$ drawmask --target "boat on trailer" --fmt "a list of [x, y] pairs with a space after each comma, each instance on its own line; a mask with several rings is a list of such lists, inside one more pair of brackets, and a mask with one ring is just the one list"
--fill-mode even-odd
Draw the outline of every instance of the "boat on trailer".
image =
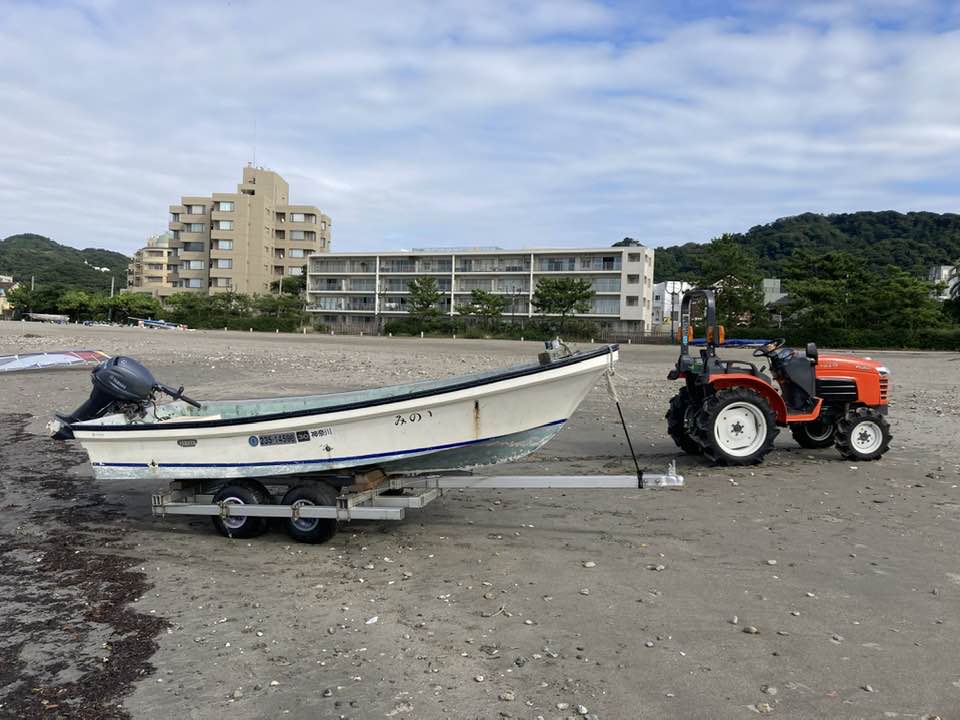
[[[247, 538], [263, 533], [270, 518], [282, 518], [291, 537], [302, 542], [322, 542], [333, 535], [339, 522], [357, 519], [402, 520], [405, 509], [423, 507], [449, 488], [614, 488], [679, 487], [684, 483], [673, 465], [665, 475], [639, 472], [634, 476], [481, 476], [449, 473], [516, 460], [532, 453], [558, 434], [603, 373], [612, 373], [619, 351], [615, 344], [572, 354], [560, 341], [551, 341], [535, 363], [445, 379], [332, 394], [261, 399], [196, 402], [177, 389], [157, 382], [148, 369], [129, 357], [113, 357], [92, 372], [93, 390], [88, 400], [71, 415], [57, 415], [49, 426], [54, 439], [77, 439], [88, 454], [95, 478], [169, 481], [169, 490], [152, 496], [154, 515], [208, 515], [219, 532], [230, 537]], [[174, 402], [156, 405], [159, 395], [171, 396]]]

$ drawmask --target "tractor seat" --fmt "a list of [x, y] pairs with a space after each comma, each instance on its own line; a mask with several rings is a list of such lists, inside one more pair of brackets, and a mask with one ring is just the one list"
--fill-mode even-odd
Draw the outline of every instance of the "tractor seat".
[[799, 411], [809, 410], [815, 403], [815, 367], [818, 361], [818, 352], [814, 343], [809, 343], [804, 354], [794, 350], [784, 348], [777, 353], [777, 358], [782, 380], [781, 384], [785, 401], [790, 408]]

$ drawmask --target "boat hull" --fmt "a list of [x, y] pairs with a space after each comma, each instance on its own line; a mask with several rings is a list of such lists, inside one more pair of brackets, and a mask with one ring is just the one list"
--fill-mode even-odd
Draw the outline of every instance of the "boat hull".
[[85, 424], [72, 425], [74, 435], [88, 453], [95, 477], [103, 479], [163, 479], [276, 478], [375, 467], [397, 472], [457, 470], [514, 460], [531, 453], [554, 437], [617, 356], [615, 347], [606, 353], [593, 354], [577, 362], [544, 367], [536, 372], [438, 392], [425, 397], [391, 399], [369, 407], [336, 408], [275, 419], [247, 418], [235, 425], [221, 421], [210, 427], [182, 422], [170, 428], [159, 424], [111, 428]]

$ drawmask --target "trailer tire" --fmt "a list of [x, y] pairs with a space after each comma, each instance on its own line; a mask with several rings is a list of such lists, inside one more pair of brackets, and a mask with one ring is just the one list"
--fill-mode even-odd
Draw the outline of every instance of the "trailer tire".
[[697, 455], [702, 454], [703, 450], [699, 443], [686, 431], [686, 416], [691, 404], [690, 394], [688, 387], [684, 387], [669, 401], [669, 408], [666, 415], [668, 433], [678, 447], [686, 453]]
[[886, 418], [875, 409], [862, 406], [850, 409], [838, 422], [834, 445], [844, 458], [856, 461], [869, 461], [878, 459], [888, 450], [892, 436]]
[[[694, 420], [694, 436], [703, 449], [704, 455], [718, 465], [742, 466], [759, 463], [773, 447], [774, 440], [779, 432], [776, 422], [776, 416], [769, 404], [760, 394], [743, 387], [735, 387], [720, 390], [705, 399]], [[734, 443], [745, 443], [738, 446]]]
[[[286, 528], [290, 537], [298, 542], [311, 543], [322, 543], [333, 537], [337, 530], [337, 520], [333, 518], [300, 518], [295, 520], [291, 517], [285, 521]], [[290, 489], [284, 496], [280, 504], [300, 507], [313, 505], [328, 506], [336, 506], [338, 493], [335, 489], [325, 483], [320, 482], [311, 484], [297, 486]]]
[[[267, 528], [267, 518], [246, 516], [212, 516], [212, 521], [215, 529], [223, 535], [230, 538], [245, 539], [255, 537], [263, 533]], [[224, 486], [215, 494], [213, 500], [214, 504], [270, 504], [271, 500], [270, 496], [262, 485], [243, 482]]]

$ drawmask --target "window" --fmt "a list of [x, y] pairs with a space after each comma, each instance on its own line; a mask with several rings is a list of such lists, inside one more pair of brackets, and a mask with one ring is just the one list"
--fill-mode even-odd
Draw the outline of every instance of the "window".
[[204, 252], [204, 244], [200, 242], [185, 242], [182, 248], [182, 252]]
[[294, 258], [305, 258], [305, 250], [297, 248], [293, 248], [289, 250], [289, 257]]
[[304, 268], [300, 266], [293, 267], [288, 267], [288, 274], [292, 276], [300, 276], [304, 274]]
[[187, 270], [204, 270], [204, 260], [187, 260], [183, 262], [182, 267]]
[[285, 255], [284, 250], [282, 249], [275, 249], [274, 253], [274, 257], [277, 259], [283, 259]]
[[215, 229], [224, 230], [234, 230], [234, 224], [232, 220], [217, 220], [214, 225]]
[[301, 240], [301, 241], [305, 239], [305, 231], [299, 230], [290, 230], [290, 239], [293, 240]]
[[242, 189], [240, 193], [251, 196], [255, 195], [255, 191], [252, 189]]
[[211, 286], [224, 288], [228, 288], [232, 286], [232, 278], [226, 277], [218, 277], [211, 280]]
[[643, 254], [635, 253], [628, 253], [628, 262], [642, 262], [644, 258]]
[[232, 269], [233, 265], [232, 259], [215, 259], [215, 267], [218, 269]]
[[274, 237], [278, 239], [285, 239], [286, 235], [286, 231], [281, 229], [276, 229], [274, 232]]
[[187, 208], [188, 214], [201, 215], [205, 214], [205, 205], [188, 205]]
[[615, 276], [611, 277], [604, 277], [594, 278], [591, 283], [595, 292], [619, 292], [621, 288], [620, 277]]
[[199, 278], [190, 278], [182, 281], [186, 283], [183, 287], [194, 288], [203, 288], [203, 280]]
[[228, 240], [220, 239], [215, 241], [215, 248], [218, 250], [224, 250], [228, 251], [233, 250], [233, 240]]
[[171, 212], [170, 215], [170, 220], [173, 222], [179, 222], [180, 218], [180, 213], [175, 213]]
[[186, 232], [197, 233], [203, 233], [206, 227], [204, 223], [188, 223], [185, 228]]
[[221, 212], [232, 212], [234, 209], [234, 203], [231, 201], [219, 201], [217, 204], [217, 210]]
[[626, 302], [627, 306], [638, 306], [638, 296], [626, 296]]
[[618, 315], [620, 310], [620, 303], [619, 298], [613, 297], [594, 297], [592, 302], [591, 313], [595, 314]]
[[638, 284], [640, 280], [640, 276], [636, 274], [627, 275], [627, 284]]
[[292, 222], [308, 222], [315, 223], [316, 219], [316, 215], [301, 213], [291, 213], [290, 218]]

